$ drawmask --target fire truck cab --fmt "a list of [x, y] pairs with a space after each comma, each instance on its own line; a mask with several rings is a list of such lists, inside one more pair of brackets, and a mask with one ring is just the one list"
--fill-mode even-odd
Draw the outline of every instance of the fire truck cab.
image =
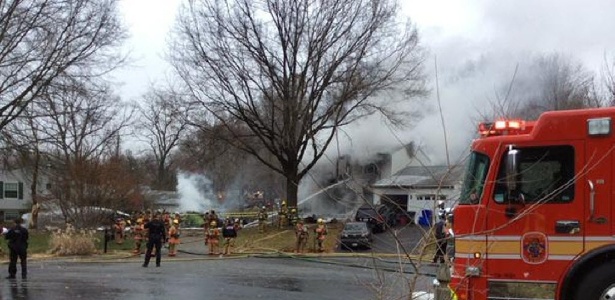
[[455, 253], [450, 288], [455, 299], [465, 300], [544, 298], [564, 300], [615, 299], [615, 138], [613, 134], [613, 121], [615, 117], [615, 108], [589, 109], [545, 112], [535, 121], [505, 120], [479, 124], [480, 137], [473, 141], [459, 203], [454, 210]]

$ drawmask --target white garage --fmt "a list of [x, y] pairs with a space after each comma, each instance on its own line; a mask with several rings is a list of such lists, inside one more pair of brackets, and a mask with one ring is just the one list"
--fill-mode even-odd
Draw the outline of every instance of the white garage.
[[458, 166], [449, 167], [443, 166], [411, 166], [403, 169], [388, 178], [382, 179], [371, 185], [373, 196], [373, 204], [384, 204], [392, 206], [399, 210], [399, 219], [402, 223], [408, 221], [416, 223], [414, 224], [427, 225], [432, 224], [438, 200], [444, 200], [446, 207], [452, 207], [458, 198], [461, 183], [462, 167]]

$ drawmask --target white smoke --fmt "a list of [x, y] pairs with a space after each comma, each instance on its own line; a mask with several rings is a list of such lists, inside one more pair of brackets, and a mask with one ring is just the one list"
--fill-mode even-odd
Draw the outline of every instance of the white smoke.
[[179, 198], [179, 209], [184, 212], [189, 211], [193, 211], [202, 212], [211, 210], [216, 208], [217, 204], [216, 202], [212, 200], [214, 196], [211, 190], [211, 180], [200, 174], [179, 172], [177, 177], [178, 179], [177, 189]]

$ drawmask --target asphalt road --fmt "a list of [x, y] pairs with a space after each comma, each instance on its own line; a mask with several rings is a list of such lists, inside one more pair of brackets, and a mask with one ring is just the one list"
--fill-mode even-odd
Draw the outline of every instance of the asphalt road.
[[[255, 257], [223, 258], [182, 255], [185, 257], [172, 259], [164, 258], [160, 269], [151, 265], [147, 268], [141, 267], [142, 258], [97, 261], [65, 260], [56, 259], [30, 262], [28, 280], [0, 280], [0, 299], [119, 299], [123, 300], [140, 299], [302, 299], [310, 300], [337, 299], [409, 299], [408, 281], [414, 277], [408, 263], [360, 258], [305, 257], [301, 258], [281, 257], [271, 258]], [[428, 276], [420, 276], [417, 290], [427, 290], [432, 279]], [[434, 272], [428, 266], [422, 272]]]
[[410, 253], [418, 245], [425, 229], [415, 226], [397, 227], [375, 235], [373, 248], [346, 250], [337, 252], [359, 252], [365, 256], [341, 257], [337, 254], [318, 256], [297, 256], [258, 255], [224, 258], [202, 255], [207, 251], [198, 238], [194, 242], [181, 245], [180, 249], [189, 250], [175, 258], [164, 257], [161, 268], [155, 268], [153, 260], [149, 268], [141, 267], [143, 256], [139, 257], [94, 261], [90, 259], [54, 259], [29, 261], [29, 280], [0, 280], [0, 299], [119, 299], [123, 300], [142, 299], [291, 299], [295, 300], [352, 299], [408, 299], [410, 291], [407, 283], [418, 276], [416, 291], [430, 291], [435, 267], [428, 264], [418, 267], [402, 255], [394, 255], [402, 252], [401, 245]]

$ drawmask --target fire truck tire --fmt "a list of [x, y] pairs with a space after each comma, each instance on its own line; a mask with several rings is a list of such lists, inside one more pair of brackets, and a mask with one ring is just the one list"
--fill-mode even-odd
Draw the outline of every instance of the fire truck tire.
[[576, 290], [574, 300], [595, 300], [612, 299], [615, 295], [615, 262], [611, 262], [602, 265], [589, 272], [589, 274], [582, 279], [580, 284]]

